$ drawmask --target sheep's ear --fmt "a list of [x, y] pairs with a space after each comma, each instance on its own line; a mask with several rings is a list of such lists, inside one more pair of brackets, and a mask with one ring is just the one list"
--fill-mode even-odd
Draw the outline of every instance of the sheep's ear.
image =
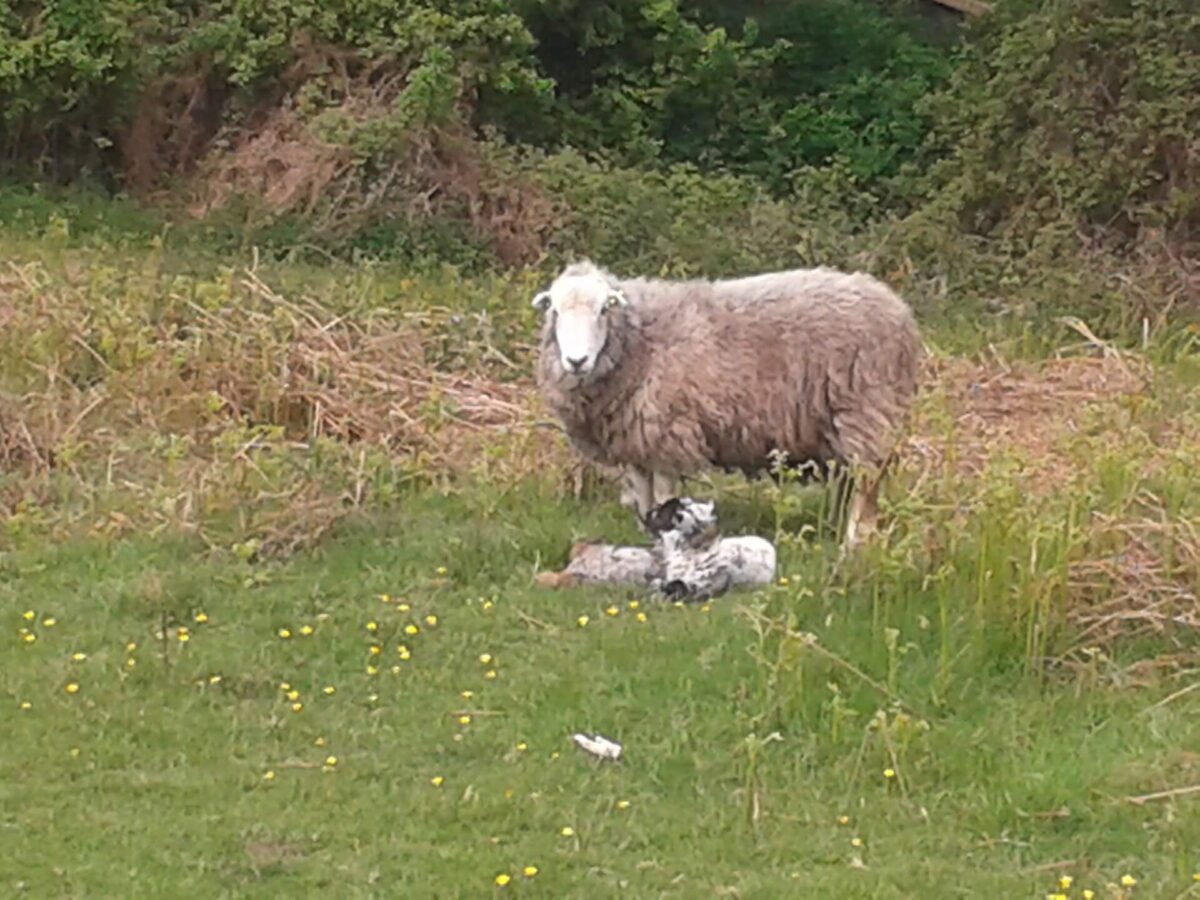
[[534, 308], [542, 312], [548, 310], [551, 304], [551, 296], [549, 291], [542, 291], [535, 295], [531, 303]]

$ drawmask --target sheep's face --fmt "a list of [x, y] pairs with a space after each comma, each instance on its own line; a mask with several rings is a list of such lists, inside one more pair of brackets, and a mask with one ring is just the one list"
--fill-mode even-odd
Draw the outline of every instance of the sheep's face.
[[534, 306], [546, 313], [558, 351], [560, 364], [564, 374], [580, 379], [585, 379], [597, 372], [597, 365], [608, 342], [612, 317], [628, 303], [621, 291], [599, 275], [590, 273], [581, 275], [562, 275], [548, 289], [538, 294], [533, 301]]

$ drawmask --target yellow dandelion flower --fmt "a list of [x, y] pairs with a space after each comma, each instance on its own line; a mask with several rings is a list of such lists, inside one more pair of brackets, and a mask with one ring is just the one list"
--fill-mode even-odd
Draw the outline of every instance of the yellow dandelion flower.
[[712, 608], [711, 604], [706, 604], [701, 607], [701, 613], [710, 613]]
[[525, 877], [530, 878], [535, 877], [539, 871], [538, 867], [534, 865], [528, 865], [523, 868], [522, 872]]
[[496, 875], [494, 881], [497, 886], [503, 887], [509, 884], [512, 878], [506, 873], [501, 873]]
[[76, 747], [72, 747], [69, 751], [69, 755], [74, 758], [78, 758], [80, 756], [81, 752], [80, 748]]
[[303, 710], [303, 703], [299, 702], [292, 703], [292, 708], [293, 712], [298, 713]]
[[459, 716], [458, 719], [459, 724], [464, 726], [470, 724], [471, 720], [471, 716], [465, 714]]
[[1068, 900], [1066, 893], [1054, 893], [1046, 895], [1046, 900]]
[[646, 613], [639, 610], [636, 614], [636, 618], [639, 623], [645, 623], [648, 621], [648, 617]]
[[1130, 874], [1126, 874], [1121, 877], [1120, 882], [1123, 887], [1133, 887], [1138, 883], [1136, 878]]
[[496, 670], [492, 669], [485, 672], [484, 678], [488, 680], [494, 680], [497, 676]]
[[198, 624], [204, 624], [208, 622], [209, 618], [207, 614], [202, 611], [198, 611], [194, 617], [194, 621]]
[[785, 587], [789, 585], [789, 579], [785, 576], [778, 578], [778, 583], [780, 586]]
[[444, 576], [448, 574], [448, 569], [444, 566], [439, 566], [436, 570], [437, 575]]
[[290, 630], [286, 628], [282, 628], [277, 631], [279, 637], [284, 640], [291, 638], [292, 634]]
[[374, 621], [369, 621], [366, 625], [366, 630], [369, 632], [374, 633], [378, 631], [378, 624]]
[[378, 701], [378, 694], [371, 694], [367, 696], [369, 702], [374, 703]]
[[288, 700], [295, 701], [299, 699], [300, 695], [299, 691], [295, 690], [290, 690], [286, 695]]
[[637, 600], [633, 600], [628, 603], [628, 608], [631, 610], [637, 610], [640, 606], [640, 602]]
[[281, 691], [286, 692], [290, 691], [292, 689], [290, 683], [286, 682], [282, 682], [279, 687]]
[[856, 848], [860, 848], [863, 846], [863, 842], [861, 838], [857, 836], [851, 839], [851, 846]]
[[444, 777], [439, 775], [431, 778], [431, 784], [435, 787], [441, 787], [444, 782]]
[[78, 692], [80, 688], [79, 683], [72, 682], [65, 685], [65, 691], [70, 694], [74, 694]]
[[324, 747], [326, 744], [326, 739], [322, 736], [318, 736], [314, 741], [314, 746], [319, 747]]
[[488, 611], [492, 609], [494, 605], [493, 601], [489, 600], [485, 600], [482, 604], [482, 608], [484, 611]]
[[23, 618], [27, 621], [32, 621], [36, 615], [35, 611], [31, 610], [28, 610], [23, 613]]
[[1082, 900], [1094, 900], [1095, 896], [1096, 896], [1094, 891], [1090, 889], [1084, 889], [1081, 894]]
[[369, 665], [366, 667], [366, 671], [369, 676], [373, 676], [378, 674], [378, 668], [373, 665]]
[[369, 649], [369, 653], [374, 656], [375, 655], [380, 655], [382, 651], [381, 647], [378, 645], [371, 645]]
[[136, 666], [136, 659], [131, 657], [125, 661], [126, 668], [132, 668]]
[[415, 624], [410, 623], [404, 629], [405, 633], [411, 636], [419, 635], [420, 628]]
[[838, 824], [844, 826], [849, 824], [850, 820], [849, 816], [843, 815], [840, 815], [837, 820]]
[[36, 642], [37, 638], [35, 634], [31, 633], [25, 633], [22, 638], [25, 643], [32, 643]]
[[76, 652], [72, 654], [72, 660], [79, 662], [87, 659], [87, 654], [82, 652]]
[[577, 618], [577, 626], [583, 628], [589, 623], [590, 619], [587, 615], [582, 615]]
[[611, 605], [605, 609], [606, 614], [612, 617], [618, 616], [620, 613], [620, 608], [614, 605]]
[[438, 623], [438, 616], [431, 614], [425, 617], [425, 621], [427, 625], [431, 627], [435, 627]]
[[338, 763], [338, 759], [335, 755], [331, 755], [326, 757], [325, 764], [326, 766], [331, 768], [335, 767]]
[[43, 627], [54, 627], [57, 623], [56, 617], [45, 617], [42, 622]]
[[528, 749], [527, 743], [523, 741], [516, 743], [516, 751], [524, 751]]
[[328, 685], [323, 688], [323, 693], [327, 695], [333, 695], [336, 691], [336, 687], [332, 685]]
[[631, 804], [628, 800], [623, 799], [618, 801], [616, 805], [619, 810], [627, 810]]
[[555, 760], [559, 758], [560, 754], [559, 751], [553, 751], [550, 756], [550, 760]]
[[26, 711], [30, 710], [32, 707], [31, 701], [22, 701], [20, 704], [20, 709]]
[[1193, 882], [1200, 883], [1200, 872], [1195, 872], [1192, 877]]
[[389, 594], [385, 593], [378, 596], [382, 603], [387, 604], [391, 603], [392, 599]]
[[178, 632], [177, 638], [180, 643], [186, 643], [190, 640], [190, 636], [189, 632], [181, 628]]
[[299, 630], [300, 634], [305, 637], [310, 636], [314, 633], [315, 629], [310, 624], [303, 624]]
[[400, 665], [396, 664], [391, 667], [392, 674], [397, 675], [401, 674], [402, 668]]
[[276, 778], [276, 774], [273, 770], [269, 770], [263, 774], [263, 780], [268, 781], [272, 781]]
[[1068, 875], [1060, 876], [1058, 884], [1061, 890], [1066, 891], [1073, 885], [1073, 878]]
[[133, 653], [137, 648], [137, 644], [133, 642], [128, 642], [125, 649], [127, 653]]
[[463, 699], [468, 700], [472, 699], [474, 696], [474, 692], [470, 690], [464, 690], [460, 692], [460, 695]]
[[397, 604], [396, 608], [398, 612], [405, 613], [409, 612], [411, 610], [411, 606], [407, 603], [401, 603]]
[[211, 675], [208, 680], [210, 685], [214, 685], [219, 684], [222, 680], [222, 676], [218, 675]]
[[884, 777], [887, 779], [892, 779], [896, 777], [896, 771], [892, 768], [886, 768], [883, 773]]
[[572, 826], [563, 826], [560, 831], [560, 834], [565, 837], [570, 837], [574, 835], [575, 831]]

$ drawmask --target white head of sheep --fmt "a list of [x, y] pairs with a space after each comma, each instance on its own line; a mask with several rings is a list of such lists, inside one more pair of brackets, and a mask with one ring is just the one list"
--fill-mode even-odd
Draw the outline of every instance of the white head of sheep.
[[583, 379], [597, 372], [597, 365], [609, 339], [611, 317], [627, 305], [627, 300], [612, 278], [591, 263], [581, 263], [567, 268], [545, 291], [538, 292], [531, 304], [552, 319], [553, 335], [559, 351], [559, 359], [563, 373]]

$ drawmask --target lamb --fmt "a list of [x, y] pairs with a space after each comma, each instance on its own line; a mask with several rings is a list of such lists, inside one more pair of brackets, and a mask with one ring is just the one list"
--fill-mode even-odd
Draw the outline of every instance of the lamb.
[[718, 530], [715, 504], [686, 498], [672, 498], [649, 511], [644, 526], [656, 539], [652, 548], [585, 542], [572, 546], [568, 567], [562, 571], [540, 573], [536, 582], [543, 587], [561, 587], [582, 584], [603, 584], [646, 587], [669, 599], [696, 601], [714, 598], [735, 587], [764, 585], [773, 582], [776, 564], [775, 547], [759, 536], [721, 538]]
[[716, 468], [756, 477], [767, 471], [778, 477], [778, 461], [811, 477], [834, 481], [837, 491], [836, 513], [845, 516], [844, 548], [855, 545], [876, 529], [878, 492], [916, 394], [922, 340], [910, 307], [886, 285], [865, 273], [845, 273], [826, 268], [788, 270], [734, 279], [673, 282], [655, 279], [620, 279], [587, 260], [569, 266], [531, 302], [544, 316], [537, 369], [537, 386], [577, 452], [596, 465], [624, 470], [637, 515], [642, 522], [651, 508], [677, 494], [680, 477]]
[[702, 502], [687, 498], [673, 498], [653, 509], [646, 519], [647, 529], [658, 538], [662, 569], [654, 584], [656, 590], [668, 599], [699, 601], [719, 596], [735, 587], [767, 585], [773, 581], [776, 569], [776, 551], [772, 543], [757, 535], [722, 537], [718, 531], [716, 508], [712, 501]]

